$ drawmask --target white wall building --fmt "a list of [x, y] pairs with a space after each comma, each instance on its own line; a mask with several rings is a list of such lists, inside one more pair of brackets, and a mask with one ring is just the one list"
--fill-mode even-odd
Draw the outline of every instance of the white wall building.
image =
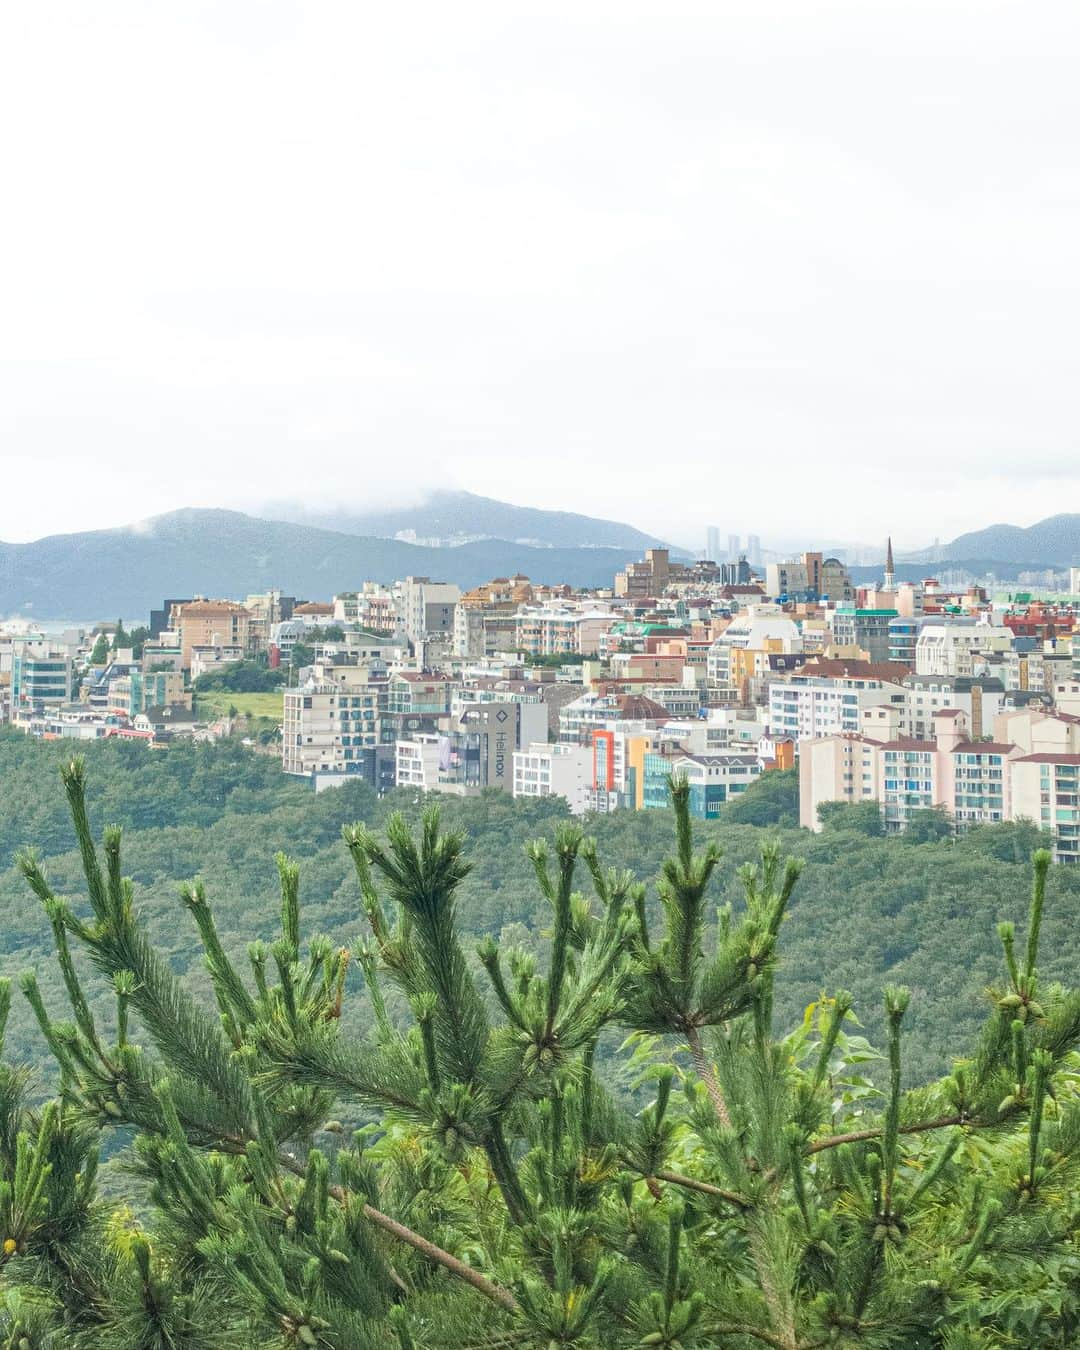
[[426, 577], [408, 577], [395, 585], [395, 595], [400, 623], [414, 648], [432, 639], [445, 638], [448, 642], [452, 639], [455, 607], [460, 599], [460, 589], [456, 584], [433, 581]]
[[532, 797], [561, 796], [567, 800], [571, 814], [583, 814], [588, 808], [593, 785], [593, 768], [594, 752], [592, 746], [534, 743], [513, 754], [513, 797]]
[[385, 703], [385, 676], [366, 667], [317, 663], [305, 671], [300, 686], [283, 692], [282, 765], [286, 773], [309, 776], [315, 773], [357, 773], [370, 757], [363, 753], [379, 745], [381, 705]]
[[970, 677], [988, 673], [987, 657], [992, 653], [1008, 651], [1013, 637], [1008, 629], [969, 619], [956, 619], [939, 623], [924, 622], [915, 643], [915, 674], [950, 677]]
[[[865, 710], [882, 706], [894, 706], [900, 710], [902, 720], [906, 710], [906, 691], [899, 683], [883, 679], [873, 673], [875, 667], [853, 661], [849, 674], [817, 674], [808, 666], [785, 679], [773, 682], [769, 688], [769, 727], [773, 736], [790, 737], [798, 744], [819, 737], [856, 733], [860, 731]], [[822, 663], [828, 671], [841, 663]], [[863, 666], [862, 673], [855, 673], [858, 666]]]
[[783, 653], [800, 653], [803, 649], [802, 636], [796, 624], [773, 605], [751, 606], [747, 614], [736, 617], [710, 647], [706, 662], [707, 680], [710, 688], [723, 696], [733, 697], [738, 693], [737, 682], [732, 671], [731, 653], [733, 649], [770, 650]]
[[421, 734], [411, 738], [398, 740], [395, 745], [395, 782], [397, 786], [423, 792], [439, 790], [440, 735], [434, 734]]
[[595, 656], [601, 652], [602, 641], [618, 618], [615, 612], [592, 603], [587, 606], [562, 601], [543, 605], [522, 606], [515, 617], [515, 650], [534, 656], [570, 655]]

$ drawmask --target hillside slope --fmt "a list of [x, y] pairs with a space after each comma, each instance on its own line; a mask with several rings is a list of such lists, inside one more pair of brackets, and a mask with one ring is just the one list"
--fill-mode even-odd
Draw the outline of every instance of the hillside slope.
[[451, 538], [457, 536], [475, 536], [545, 547], [611, 547], [641, 550], [663, 541], [628, 524], [576, 513], [518, 506], [464, 491], [437, 490], [415, 505], [370, 511], [342, 510], [313, 510], [286, 503], [269, 503], [262, 513], [268, 517], [350, 534], [390, 538], [402, 531], [413, 530], [418, 538]]
[[221, 510], [186, 509], [160, 516], [132, 527], [53, 536], [25, 544], [0, 544], [0, 616], [16, 614], [44, 619], [90, 620], [118, 614], [137, 619], [166, 597], [197, 594], [238, 597], [273, 586], [305, 598], [330, 598], [335, 592], [357, 588], [365, 579], [387, 582], [409, 575], [427, 575], [469, 587], [497, 576], [521, 572], [538, 582], [567, 582], [576, 586], [610, 585], [615, 572], [640, 553], [636, 548], [533, 548], [494, 539], [454, 548], [430, 549], [392, 540], [357, 536]]
[[946, 559], [994, 559], [1006, 562], [1064, 566], [1080, 565], [1080, 513], [1062, 513], [1047, 518], [1028, 527], [998, 524], [959, 536], [943, 549]]
[[[718, 821], [696, 826], [697, 838], [717, 840], [725, 855], [710, 890], [709, 904], [742, 903], [736, 872], [770, 836], [807, 861], [782, 936], [776, 1001], [781, 1024], [795, 1025], [821, 990], [851, 989], [857, 1013], [880, 1044], [882, 987], [904, 983], [914, 992], [904, 1040], [907, 1071], [916, 1081], [944, 1071], [949, 1052], [969, 1045], [985, 1009], [984, 987], [998, 976], [1002, 959], [994, 925], [1005, 917], [1024, 922], [1033, 830], [1010, 824], [980, 829], [955, 842], [916, 844], [900, 838], [872, 838], [840, 829], [816, 834]], [[215, 909], [222, 941], [245, 969], [247, 943], [272, 936], [277, 908], [274, 852], [280, 848], [301, 861], [305, 929], [324, 932], [335, 945], [351, 946], [364, 931], [355, 872], [341, 837], [341, 825], [360, 819], [380, 830], [392, 809], [401, 809], [415, 825], [425, 803], [406, 790], [380, 800], [361, 782], [318, 795], [282, 774], [275, 760], [250, 754], [234, 743], [177, 747], [152, 756], [140, 744], [104, 742], [86, 745], [90, 814], [95, 832], [111, 820], [124, 825], [124, 866], [136, 883], [136, 901], [175, 971], [188, 974], [207, 992], [197, 935], [177, 896], [177, 884], [200, 872]], [[0, 732], [0, 913], [0, 976], [37, 968], [50, 1009], [64, 1006], [47, 917], [9, 861], [15, 849], [30, 842], [40, 848], [57, 891], [71, 897], [80, 916], [86, 911], [80, 867], [58, 772], [71, 746]], [[538, 955], [551, 913], [539, 893], [524, 844], [540, 835], [549, 837], [566, 809], [560, 798], [519, 799], [494, 790], [475, 799], [441, 798], [444, 825], [466, 831], [472, 871], [461, 890], [460, 923], [470, 942], [492, 932]], [[673, 841], [671, 812], [621, 812], [590, 818], [586, 828], [597, 837], [601, 860], [653, 883]], [[1044, 980], [1071, 979], [1076, 967], [1080, 869], [1055, 866], [1050, 875], [1044, 924]], [[24, 999], [15, 999], [9, 1038], [13, 1054], [44, 1065], [47, 1053]], [[87, 982], [98, 1012], [108, 1021], [114, 998], [96, 975]]]

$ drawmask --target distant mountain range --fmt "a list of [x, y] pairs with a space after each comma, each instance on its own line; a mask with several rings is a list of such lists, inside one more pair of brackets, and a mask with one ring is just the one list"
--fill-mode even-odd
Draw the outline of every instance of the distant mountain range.
[[[183, 509], [129, 527], [53, 536], [25, 544], [0, 544], [0, 615], [83, 621], [120, 616], [136, 620], [167, 597], [200, 594], [237, 597], [274, 586], [301, 597], [318, 598], [356, 587], [366, 579], [388, 582], [407, 575], [427, 575], [469, 587], [497, 576], [521, 572], [537, 581], [589, 586], [610, 585], [615, 572], [660, 540], [627, 524], [576, 514], [516, 506], [464, 492], [439, 491], [413, 507], [367, 512], [339, 511], [309, 512], [279, 504], [268, 509], [274, 520], [228, 510]], [[937, 550], [908, 554], [898, 561], [898, 578], [918, 579], [947, 564], [979, 574], [990, 571], [1006, 581], [1022, 570], [1080, 564], [1080, 514], [1060, 514], [1026, 528], [1001, 524], [963, 535]], [[473, 541], [439, 549], [391, 537], [406, 530], [420, 540], [468, 538]], [[856, 582], [874, 581], [881, 566], [851, 569]]]
[[392, 538], [410, 530], [417, 540], [493, 539], [535, 547], [581, 548], [586, 547], [608, 547], [635, 550], [638, 557], [643, 549], [664, 541], [624, 523], [573, 513], [518, 506], [463, 491], [436, 490], [415, 505], [374, 511], [334, 510], [313, 510], [290, 503], [268, 503], [259, 514], [302, 525], [367, 537]]
[[[521, 572], [540, 582], [568, 582], [576, 586], [610, 585], [615, 572], [642, 553], [636, 541], [620, 547], [535, 547], [494, 539], [448, 548], [429, 548], [385, 538], [369, 537], [221, 510], [181, 509], [129, 527], [53, 536], [24, 544], [0, 544], [0, 615], [85, 621], [117, 616], [137, 620], [166, 598], [196, 594], [236, 598], [274, 586], [302, 598], [328, 598], [336, 592], [357, 588], [365, 579], [386, 582], [408, 575], [426, 575], [470, 587], [495, 577]], [[639, 532], [623, 526], [632, 540]]]
[[976, 560], [992, 570], [992, 564], [1010, 564], [1030, 568], [1062, 567], [1080, 565], [1080, 514], [1064, 513], [1049, 517], [1028, 527], [1000, 524], [963, 534], [936, 549], [926, 549], [902, 554], [902, 561], [914, 564]]
[[945, 556], [950, 559], [969, 558], [990, 558], [1004, 561], [1036, 563], [1045, 566], [1070, 566], [1080, 564], [1080, 514], [1065, 513], [1051, 516], [1027, 528], [1004, 524], [994, 525], [982, 530], [961, 535], [945, 548]]

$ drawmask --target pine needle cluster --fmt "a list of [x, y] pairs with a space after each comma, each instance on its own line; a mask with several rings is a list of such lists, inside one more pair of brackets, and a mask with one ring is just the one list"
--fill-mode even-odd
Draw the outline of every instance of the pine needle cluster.
[[[467, 952], [458, 933], [456, 897], [469, 868], [462, 835], [444, 832], [432, 807], [415, 834], [396, 816], [380, 838], [359, 824], [343, 832], [357, 875], [366, 934], [349, 950], [303, 931], [298, 867], [279, 854], [280, 936], [251, 944], [242, 968], [225, 951], [201, 880], [179, 892], [202, 943], [215, 1006], [198, 1001], [147, 938], [114, 827], [96, 844], [87, 818], [84, 765], [75, 759], [63, 771], [87, 892], [77, 903], [57, 896], [35, 855], [23, 853], [18, 866], [49, 917], [70, 1012], [47, 1009], [31, 972], [20, 982], [58, 1067], [56, 1099], [35, 1106], [25, 1069], [0, 1066], [0, 1344], [20, 1350], [298, 1346], [343, 1350], [447, 1350], [451, 1347], [743, 1348], [1069, 1346], [1080, 1340], [1078, 1208], [1080, 991], [1039, 984], [1038, 949], [1050, 856], [1038, 852], [1022, 956], [1012, 924], [1001, 924], [1002, 969], [979, 1044], [942, 1082], [905, 1090], [902, 1059], [907, 990], [885, 990], [887, 1045], [876, 1077], [845, 992], [823, 995], [794, 1030], [774, 1027], [773, 991], [782, 923], [801, 869], [770, 844], [739, 875], [745, 903], [735, 912], [711, 908], [719, 850], [694, 848], [686, 783], [671, 783], [677, 839], [653, 897], [630, 873], [604, 867], [579, 826], [566, 824], [529, 854], [552, 924], [545, 962], [489, 939]], [[97, 1183], [98, 1157], [122, 1143], [141, 1202], [138, 1214], [109, 1203]], [[107, 1032], [94, 1017], [83, 983], [87, 970], [112, 988], [116, 1015]], [[363, 1038], [344, 1031], [346, 999], [366, 1000]], [[10, 1009], [11, 985], [0, 982], [0, 1032]], [[612, 1086], [632, 1076], [636, 1095]]]

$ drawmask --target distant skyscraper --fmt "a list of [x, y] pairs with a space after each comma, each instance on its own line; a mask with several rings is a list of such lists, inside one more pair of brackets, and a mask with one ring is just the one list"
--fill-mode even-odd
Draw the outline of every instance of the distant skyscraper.
[[747, 538], [747, 558], [750, 565], [755, 568], [759, 568], [762, 564], [762, 558], [761, 541], [759, 536], [752, 534]]
[[718, 527], [712, 526], [707, 528], [706, 547], [706, 557], [712, 561], [719, 561], [720, 555], [720, 531]]
[[737, 561], [740, 553], [740, 537], [736, 534], [730, 534], [728, 537], [727, 554], [730, 561]]

